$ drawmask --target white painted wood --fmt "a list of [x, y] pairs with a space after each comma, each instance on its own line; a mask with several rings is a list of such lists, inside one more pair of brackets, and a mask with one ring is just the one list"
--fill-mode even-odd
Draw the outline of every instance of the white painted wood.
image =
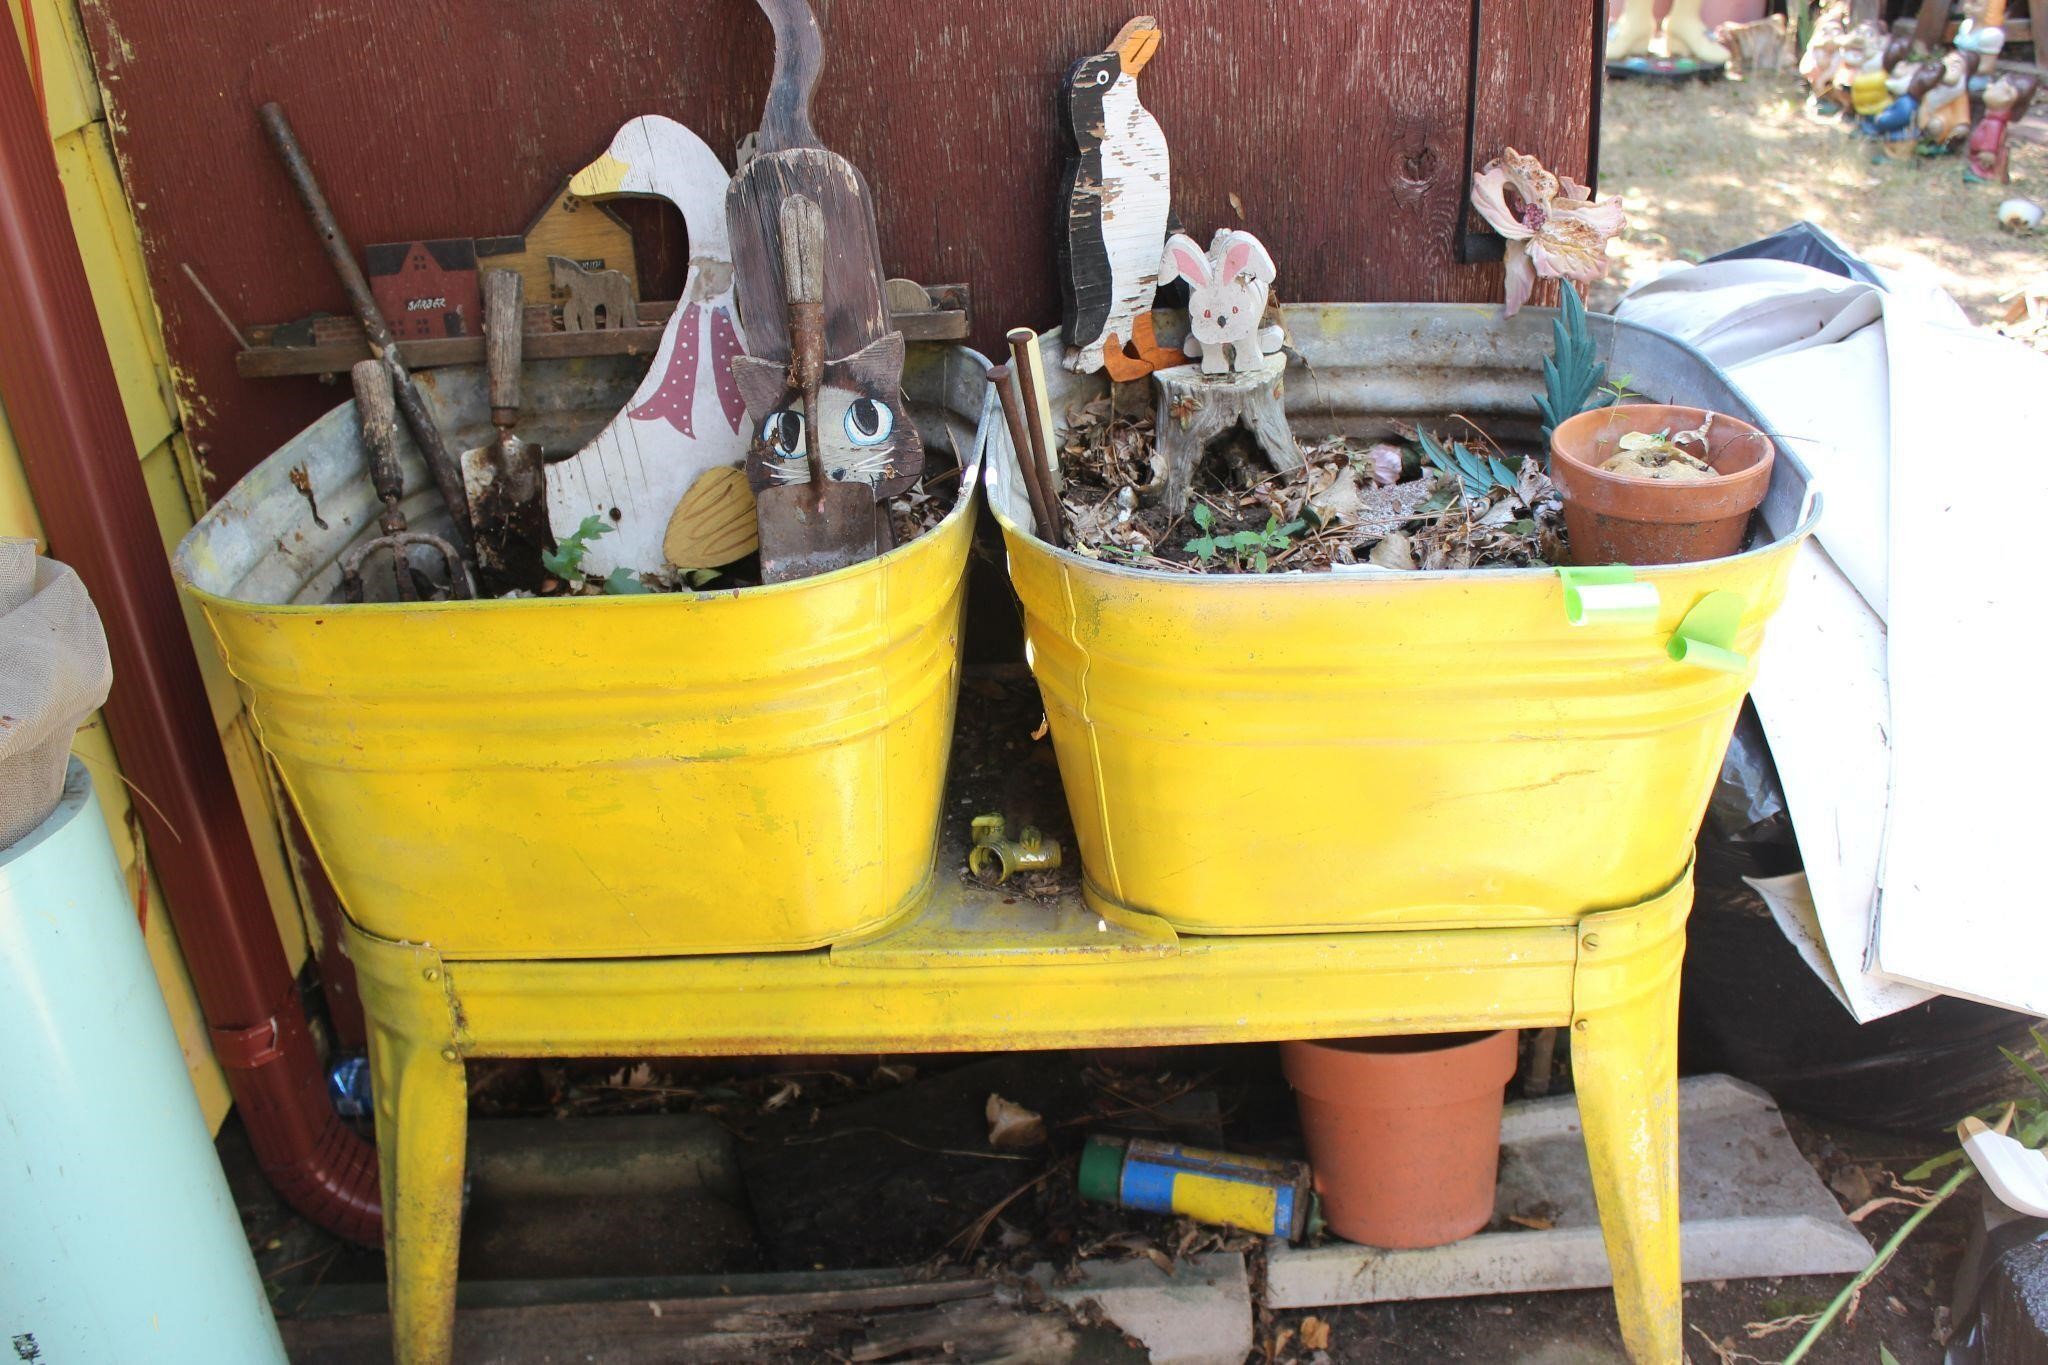
[[[1157, 27], [1147, 18], [1128, 23], [1111, 48], [1090, 69], [1103, 83], [1099, 93], [1086, 89], [1063, 92], [1073, 106], [1068, 117], [1093, 124], [1099, 107], [1100, 147], [1084, 148], [1069, 210], [1074, 218], [1094, 217], [1090, 229], [1073, 231], [1069, 265], [1077, 292], [1088, 294], [1107, 275], [1109, 308], [1099, 327], [1089, 326], [1087, 336], [1072, 336], [1065, 362], [1070, 370], [1086, 373], [1102, 369], [1105, 341], [1112, 336], [1130, 343], [1136, 318], [1151, 311], [1158, 284], [1159, 255], [1171, 213], [1170, 155], [1164, 132], [1140, 99], [1138, 73], [1158, 44]], [[1087, 319], [1091, 324], [1097, 315], [1091, 308]]]
[[577, 178], [578, 194], [593, 190], [589, 197], [642, 196], [665, 199], [683, 213], [692, 254], [685, 285], [645, 378], [623, 410], [580, 452], [546, 468], [548, 517], [557, 538], [573, 533], [586, 516], [600, 515], [616, 532], [591, 542], [582, 567], [601, 578], [619, 566], [643, 573], [664, 567], [663, 537], [688, 488], [708, 469], [743, 464], [750, 436], [743, 401], [729, 371], [729, 358], [745, 349], [733, 296], [733, 264], [724, 204], [729, 175], [715, 153], [688, 128], [663, 116], [633, 118], [618, 131], [606, 155]]
[[1158, 276], [1160, 286], [1182, 278], [1190, 284], [1189, 334], [1182, 346], [1183, 354], [1200, 360], [1203, 375], [1260, 371], [1267, 367], [1266, 357], [1281, 350], [1283, 330], [1262, 325], [1276, 269], [1269, 253], [1256, 237], [1242, 230], [1226, 229], [1217, 232], [1205, 254], [1183, 233], [1167, 238]]

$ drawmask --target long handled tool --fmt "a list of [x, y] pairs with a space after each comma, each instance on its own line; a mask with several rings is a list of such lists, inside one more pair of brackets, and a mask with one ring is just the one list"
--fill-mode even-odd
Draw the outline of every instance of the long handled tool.
[[486, 270], [482, 283], [488, 395], [495, 435], [489, 444], [464, 451], [460, 459], [478, 569], [485, 575], [531, 591], [539, 588], [544, 571], [540, 556], [550, 546], [542, 451], [518, 437], [516, 427], [520, 416], [523, 321], [523, 278], [516, 270]]
[[1032, 512], [1034, 528], [1040, 537], [1052, 543], [1057, 543], [1057, 532], [1046, 494], [1035, 474], [1026, 422], [1014, 380], [1014, 366], [1010, 361], [990, 367], [987, 377], [998, 398], [1005, 420], [1021, 481], [1024, 485]]
[[455, 541], [466, 548], [470, 539], [470, 522], [459, 462], [447, 447], [408, 371], [404, 367], [393, 335], [281, 107], [273, 101], [262, 106], [259, 114], [311, 219], [352, 305], [362, 322], [370, 349], [387, 373], [401, 414], [433, 475], [455, 528]]
[[400, 504], [403, 495], [402, 472], [396, 448], [397, 422], [390, 373], [375, 359], [360, 361], [350, 370], [373, 488], [384, 506], [380, 520], [383, 534], [348, 551], [341, 559], [342, 581], [346, 600], [358, 603], [364, 601], [363, 564], [375, 550], [386, 549], [391, 555], [396, 597], [398, 601], [415, 601], [432, 594], [432, 580], [417, 574], [409, 553], [413, 546], [424, 546], [438, 553], [444, 562], [450, 597], [474, 598], [475, 590], [467, 564], [448, 541], [431, 533], [411, 531]]
[[1059, 483], [1055, 476], [1052, 456], [1053, 426], [1047, 397], [1039, 337], [1029, 328], [1016, 328], [1007, 333], [1027, 437], [1026, 444], [1017, 450], [1019, 464], [1024, 467], [1027, 482], [1034, 482], [1046, 504], [1050, 522], [1040, 530], [1042, 536], [1057, 547], [1064, 545], [1064, 530], [1059, 521]]
[[763, 580], [772, 584], [825, 573], [870, 559], [877, 553], [877, 506], [874, 486], [859, 480], [834, 481], [828, 477], [822, 452], [819, 394], [824, 364], [824, 215], [815, 200], [792, 194], [780, 206], [780, 233], [791, 345], [789, 389], [801, 393], [809, 480], [767, 488], [758, 497], [758, 514]]

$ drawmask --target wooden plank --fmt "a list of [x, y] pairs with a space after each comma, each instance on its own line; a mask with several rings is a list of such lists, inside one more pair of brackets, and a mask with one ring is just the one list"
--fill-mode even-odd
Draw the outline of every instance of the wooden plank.
[[[723, 155], [756, 125], [768, 81], [770, 33], [751, 4], [600, 7], [589, 21], [563, 25], [553, 9], [476, 0], [376, 0], [309, 11], [264, 0], [217, 0], [204, 6], [101, 0], [83, 8], [176, 369], [189, 387], [194, 432], [222, 489], [334, 401], [315, 385], [250, 385], [237, 376], [235, 349], [178, 271], [189, 261], [236, 317], [286, 317], [343, 302], [253, 116], [261, 99], [284, 101], [351, 237], [360, 242], [518, 233], [565, 174], [588, 162], [628, 117], [656, 111], [683, 121]], [[1183, 224], [1199, 242], [1224, 225], [1254, 231], [1282, 264], [1286, 299], [1498, 299], [1499, 267], [1460, 265], [1454, 238], [1468, 170], [1464, 139], [1474, 0], [1359, 5], [1352, 0], [1222, 6], [1195, 0], [1148, 3], [1167, 37], [1144, 71], [1145, 100], [1172, 145], [1174, 197]], [[1101, 49], [1126, 17], [1082, 0], [960, 0], [945, 6], [837, 0], [821, 8], [826, 61], [813, 112], [822, 140], [862, 169], [875, 193], [884, 263], [893, 275], [972, 281], [978, 294], [973, 340], [994, 354], [1007, 327], [1059, 317], [1052, 234], [1060, 159], [1052, 93], [1074, 58]], [[1519, 37], [1487, 51], [1494, 90], [1485, 140], [1536, 150], [1584, 148], [1593, 106], [1592, 20], [1561, 22], [1557, 0], [1485, 0], [1486, 25]], [[617, 211], [634, 228], [643, 295], [674, 295], [689, 254], [683, 232], [664, 208], [626, 203]]]
[[[780, 1355], [816, 1341], [820, 1346], [858, 1328], [865, 1315], [949, 1304], [977, 1308], [994, 1290], [987, 1279], [964, 1279], [844, 1289], [677, 1299], [656, 1298], [464, 1308], [458, 1311], [455, 1360], [465, 1362], [575, 1359], [633, 1365], [643, 1362], [747, 1362]], [[290, 1358], [299, 1365], [333, 1362], [353, 1365], [390, 1359], [388, 1315], [380, 1312], [279, 1319]], [[928, 1332], [935, 1320], [923, 1314], [885, 1316], [876, 1330], [892, 1337]], [[972, 1320], [982, 1336], [997, 1339], [1017, 1323], [1034, 1321], [998, 1308], [995, 1316], [976, 1314]]]
[[[370, 356], [359, 321], [334, 316], [314, 323], [312, 345], [277, 344], [273, 339], [283, 324], [260, 324], [244, 329], [254, 346], [235, 355], [235, 370], [243, 379], [343, 373], [354, 363]], [[652, 355], [676, 304], [666, 301], [640, 304], [638, 327], [588, 332], [552, 331], [548, 310], [528, 308], [524, 350], [525, 359], [557, 359], [606, 355]], [[484, 344], [480, 336], [400, 341], [400, 357], [410, 370], [483, 362]], [[962, 308], [891, 313], [891, 325], [910, 341], [961, 341], [969, 336], [968, 313]], [[946, 286], [963, 292], [965, 286]]]

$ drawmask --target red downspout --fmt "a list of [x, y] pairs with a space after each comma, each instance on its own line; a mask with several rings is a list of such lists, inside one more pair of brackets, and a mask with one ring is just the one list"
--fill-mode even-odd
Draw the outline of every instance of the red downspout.
[[343, 1237], [375, 1244], [381, 1230], [375, 1151], [335, 1117], [235, 794], [132, 440], [64, 200], [51, 147], [12, 23], [0, 22], [0, 388], [0, 395], [52, 550], [80, 574], [103, 618], [117, 681], [104, 712], [124, 771], [148, 799], [135, 802], [215, 1049], [264, 1171], [293, 1208]]

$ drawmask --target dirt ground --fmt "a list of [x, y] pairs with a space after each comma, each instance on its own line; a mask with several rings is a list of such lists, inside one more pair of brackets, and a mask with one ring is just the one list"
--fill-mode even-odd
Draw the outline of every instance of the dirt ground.
[[2012, 138], [2010, 187], [1967, 184], [1958, 157], [1874, 163], [1872, 144], [1849, 133], [1839, 121], [1817, 122], [1804, 112], [1801, 86], [1789, 75], [1763, 74], [1756, 81], [1669, 85], [1637, 81], [1610, 82], [1603, 111], [1598, 188], [1623, 197], [1630, 227], [1614, 247], [1611, 277], [1589, 291], [1592, 306], [1605, 311], [1628, 285], [1653, 277], [1671, 262], [1698, 261], [1807, 218], [1880, 267], [1925, 272], [1959, 301], [1977, 322], [1988, 321], [1998, 298], [2048, 268], [2048, 235], [2016, 236], [1999, 228], [1995, 209], [2003, 199], [2021, 194], [2048, 204], [2048, 109], [2037, 107]]

